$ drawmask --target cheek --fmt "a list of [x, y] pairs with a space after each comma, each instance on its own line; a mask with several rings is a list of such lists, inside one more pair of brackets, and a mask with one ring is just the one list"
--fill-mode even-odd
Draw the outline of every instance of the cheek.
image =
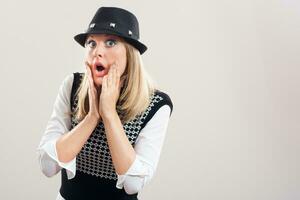
[[90, 62], [91, 64], [92, 60], [92, 56], [91, 52], [87, 51], [85, 53], [85, 60]]
[[120, 60], [119, 69], [121, 76], [124, 72], [126, 68], [126, 59], [121, 61]]
[[117, 62], [119, 66], [119, 68], [118, 68], [121, 74], [123, 74], [126, 68], [127, 60], [126, 55], [126, 51], [125, 47], [123, 48], [121, 48], [116, 57]]

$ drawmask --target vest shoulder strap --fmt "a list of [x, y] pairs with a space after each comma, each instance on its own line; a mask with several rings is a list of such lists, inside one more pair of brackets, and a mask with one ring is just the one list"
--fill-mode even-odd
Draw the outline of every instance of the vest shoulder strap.
[[76, 93], [80, 83], [80, 77], [81, 79], [80, 74], [82, 73], [78, 72], [74, 72], [73, 75], [74, 76], [73, 81], [71, 93], [70, 103], [71, 107], [71, 111], [72, 110], [75, 98], [75, 93]]
[[169, 95], [166, 93], [158, 89], [157, 88], [154, 95], [154, 99], [153, 99], [151, 104], [148, 108], [150, 107], [149, 113], [147, 115], [145, 119], [143, 125], [142, 123], [141, 128], [144, 128], [146, 125], [152, 118], [155, 114], [162, 106], [167, 105], [170, 107], [170, 113], [169, 117], [171, 117], [173, 109], [173, 103]]

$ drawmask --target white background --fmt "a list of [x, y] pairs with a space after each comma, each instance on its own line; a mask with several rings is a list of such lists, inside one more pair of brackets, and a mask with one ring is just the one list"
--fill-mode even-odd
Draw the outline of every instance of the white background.
[[78, 1], [37, 1], [32, 0], [22, 1], [5, 0], [0, 2], [0, 22], [1, 26], [0, 49], [1, 132], [0, 155], [0, 199], [33, 199], [54, 200], [60, 186], [60, 174], [49, 179], [40, 171], [35, 151], [49, 119], [59, 86], [66, 75], [78, 71], [84, 71], [83, 61], [84, 51], [72, 38], [85, 29], [99, 6], [118, 6], [132, 11], [139, 18], [141, 39], [149, 48], [143, 57], [146, 68], [162, 89], [171, 96], [174, 108], [157, 171], [151, 182], [144, 188], [139, 197], [145, 200], [175, 200], [179, 199], [200, 200], [293, 200], [300, 199], [299, 122], [299, 108], [300, 96], [299, 87], [300, 41], [300, 3], [295, 0], [263, 0], [157, 1]]

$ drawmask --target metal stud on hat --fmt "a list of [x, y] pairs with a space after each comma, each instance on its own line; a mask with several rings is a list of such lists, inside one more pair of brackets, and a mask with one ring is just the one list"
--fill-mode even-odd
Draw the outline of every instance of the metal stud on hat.
[[110, 27], [116, 28], [115, 27], [116, 24], [115, 23], [110, 23]]
[[132, 31], [130, 30], [128, 30], [128, 34], [131, 36], [132, 35]]
[[94, 28], [95, 27], [95, 23], [91, 23], [93, 24], [90, 24], [90, 28]]

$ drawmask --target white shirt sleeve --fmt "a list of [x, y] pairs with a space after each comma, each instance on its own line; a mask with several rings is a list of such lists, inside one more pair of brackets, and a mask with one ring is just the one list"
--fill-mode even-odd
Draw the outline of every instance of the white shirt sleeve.
[[162, 147], [166, 133], [171, 111], [170, 106], [165, 105], [158, 109], [158, 110], [151, 119], [141, 131], [137, 139], [135, 144], [134, 149], [136, 153], [136, 157], [134, 161], [126, 173], [122, 175], [117, 174], [118, 179], [116, 187], [120, 189], [124, 188], [127, 194], [133, 194], [139, 192], [152, 177], [157, 167]]
[[54, 176], [56, 174], [63, 168], [65, 168], [69, 179], [74, 178], [76, 171], [76, 157], [72, 160], [66, 163], [58, 161], [58, 158], [56, 148], [56, 142], [58, 138], [70, 130], [71, 126], [71, 118], [67, 113], [71, 111], [70, 104], [70, 98], [73, 81], [73, 74], [68, 74], [64, 79], [61, 85], [60, 84], [59, 92], [57, 96], [53, 107], [53, 111], [51, 116], [47, 124], [46, 129], [36, 150], [41, 171], [48, 177]]

